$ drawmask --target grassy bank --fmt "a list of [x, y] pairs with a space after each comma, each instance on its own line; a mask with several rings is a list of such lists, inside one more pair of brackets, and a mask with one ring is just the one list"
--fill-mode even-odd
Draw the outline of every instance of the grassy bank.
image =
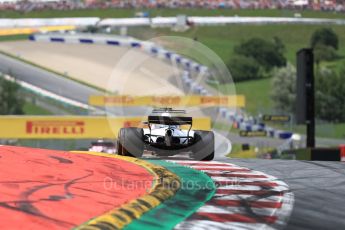
[[8, 36], [0, 36], [0, 42], [7, 41], [13, 41], [22, 40], [26, 40], [28, 39], [28, 35], [10, 35]]
[[[246, 99], [246, 109], [249, 113], [253, 115], [257, 115], [260, 113], [265, 114], [269, 114], [273, 112], [272, 105], [272, 101], [270, 100], [270, 96], [271, 78], [264, 78], [266, 79], [257, 80], [242, 82], [236, 84], [236, 93], [245, 95]], [[331, 138], [336, 138], [345, 139], [345, 123], [331, 124], [333, 123], [321, 123], [317, 122], [316, 129], [316, 134], [318, 137]], [[275, 127], [279, 129], [287, 130], [302, 134], [306, 134], [306, 127], [303, 125], [290, 125], [290, 123], [283, 126], [276, 123], [271, 123], [270, 126]], [[230, 128], [220, 124], [214, 124], [214, 127], [223, 130], [227, 130]], [[226, 88], [230, 85], [225, 84], [218, 86], [221, 91], [226, 92]]]
[[272, 148], [265, 148], [257, 149], [258, 152], [256, 152], [256, 150], [254, 146], [250, 146], [249, 149], [250, 150], [242, 150], [242, 145], [238, 144], [233, 144], [231, 153], [228, 154], [227, 157], [234, 158], [259, 158], [263, 156], [263, 154], [265, 154], [273, 150]]
[[29, 102], [25, 102], [23, 109], [24, 110], [24, 114], [27, 115], [51, 115], [53, 114], [49, 111], [34, 104]]
[[242, 150], [242, 146], [238, 144], [233, 144], [231, 153], [228, 154], [227, 157], [234, 158], [257, 158], [257, 155], [255, 151], [253, 145], [252, 147], [251, 145], [249, 150]]
[[[295, 63], [295, 56], [297, 51], [302, 48], [309, 46], [309, 42], [311, 35], [320, 25], [292, 25], [282, 24], [280, 25], [240, 25], [199, 27], [195, 27], [185, 32], [173, 32], [168, 29], [155, 29], [145, 28], [145, 31], [150, 30], [150, 32], [146, 32], [145, 39], [163, 35], [172, 35], [196, 38], [214, 51], [227, 63], [233, 53], [233, 47], [243, 40], [253, 37], [258, 37], [266, 39], [271, 39], [274, 37], [280, 37], [286, 46], [286, 57], [291, 63]], [[63, 17], [99, 17], [103, 18], [110, 17], [114, 18], [119, 17], [133, 17], [136, 12], [143, 11], [149, 12], [151, 16], [175, 16], [179, 14], [183, 14], [191, 16], [258, 16], [283, 17], [293, 17], [297, 11], [283, 10], [239, 10], [221, 9], [217, 10], [197, 9], [85, 9], [81, 10], [56, 10], [34, 11], [25, 13], [13, 11], [1, 11], [0, 18], [40, 18]], [[302, 17], [319, 18], [341, 18], [345, 19], [345, 13], [324, 12], [310, 11], [301, 11]], [[340, 54], [345, 54], [345, 33], [344, 26], [336, 25], [330, 25], [339, 36], [340, 44]], [[0, 38], [0, 39], [16, 39], [24, 37], [20, 35], [18, 36], [7, 36], [8, 38]], [[339, 60], [339, 65], [344, 64]]]
[[[345, 137], [345, 123], [336, 123], [338, 124], [332, 123], [318, 123], [320, 124], [316, 124], [316, 137], [329, 138], [344, 139]], [[302, 134], [306, 134], [306, 126], [304, 125], [293, 125], [291, 128], [289, 125], [285, 126], [279, 126], [275, 124], [271, 124], [273, 126], [287, 130], [290, 130], [294, 132]]]
[[[152, 32], [150, 36], [152, 37], [159, 36], [182, 36], [192, 38], [197, 38], [199, 42], [200, 42], [212, 49], [217, 55], [221, 57], [224, 63], [228, 63], [233, 54], [233, 48], [242, 41], [255, 37], [271, 40], [275, 37], [279, 37], [286, 46], [285, 56], [290, 63], [295, 64], [296, 62], [296, 52], [303, 48], [309, 47], [309, 42], [312, 35], [315, 30], [322, 26], [316, 25], [284, 25], [239, 25], [219, 26], [197, 27], [184, 32], [173, 32], [168, 29], [158, 29]], [[338, 34], [340, 43], [339, 55], [345, 55], [345, 26], [333, 25], [325, 27], [330, 27]], [[345, 63], [341, 58], [339, 61], [332, 63], [335, 68], [337, 68]]]
[[[235, 84], [236, 93], [240, 95], [244, 95], [246, 98], [246, 111], [254, 115], [255, 115], [261, 112], [266, 112], [272, 110], [272, 103], [270, 99], [270, 94], [271, 78], [264, 78], [264, 79], [248, 81], [240, 82]], [[231, 86], [228, 84], [223, 84], [218, 86], [217, 86], [222, 93], [227, 92], [227, 88]]]

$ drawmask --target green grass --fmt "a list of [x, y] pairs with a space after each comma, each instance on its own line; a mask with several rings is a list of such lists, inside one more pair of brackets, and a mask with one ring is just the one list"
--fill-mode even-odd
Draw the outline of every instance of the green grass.
[[[235, 84], [236, 94], [240, 95], [244, 95], [246, 98], [246, 111], [254, 115], [260, 112], [266, 112], [272, 110], [272, 103], [269, 94], [270, 94], [271, 78], [263, 78], [265, 79], [247, 81], [241, 82]], [[223, 85], [217, 86], [221, 92], [227, 92], [227, 88], [231, 86], [228, 84], [221, 84]]]
[[0, 13], [0, 17], [5, 18], [41, 18], [64, 17], [99, 17], [103, 18], [110, 17], [133, 17], [135, 13], [141, 11], [150, 13], [150, 16], [174, 16], [181, 14], [192, 16], [220, 16], [218, 15], [227, 16], [258, 16], [281, 17], [293, 17], [295, 13], [301, 13], [303, 17], [320, 18], [345, 18], [344, 14], [332, 12], [303, 11], [295, 10], [249, 10], [219, 9], [215, 10], [209, 9], [79, 9], [77, 10], [56, 10], [34, 11], [24, 13], [15, 11], [3, 11]]
[[[195, 27], [183, 33], [176, 32], [172, 32], [168, 29], [161, 29], [153, 30], [151, 34], [148, 38], [162, 35], [174, 35], [194, 38], [195, 36], [201, 42], [213, 50], [227, 63], [233, 54], [233, 47], [241, 41], [254, 37], [260, 37], [266, 39], [271, 39], [275, 36], [280, 37], [286, 45], [286, 57], [291, 63], [295, 63], [295, 58], [296, 52], [300, 49], [308, 46], [311, 33], [321, 26], [315, 25], [286, 25], [240, 25], [199, 27]], [[150, 16], [175, 16], [179, 14], [183, 14], [191, 16], [232, 16], [236, 15], [241, 16], [260, 16], [283, 17], [293, 17], [294, 13], [299, 11], [279, 10], [239, 10], [221, 9], [217, 10], [197, 9], [105, 9], [86, 9], [82, 10], [70, 10], [62, 11], [56, 10], [34, 11], [24, 13], [13, 11], [1, 11], [0, 17], [5, 18], [26, 18], [35, 17], [39, 18], [62, 17], [99, 17], [103, 18], [110, 17], [133, 17], [135, 12], [144, 11], [150, 12]], [[302, 11], [302, 17], [331, 18], [345, 18], [345, 14], [330, 12]], [[343, 26], [331, 25], [339, 36], [341, 43], [345, 42], [345, 31]], [[340, 44], [341, 49], [338, 53], [345, 55], [345, 48]], [[337, 64], [341, 65], [342, 61]]]
[[[270, 94], [271, 78], [265, 78], [267, 79], [256, 80], [237, 83], [235, 84], [236, 88], [236, 93], [245, 95], [246, 99], [246, 111], [253, 115], [256, 115], [260, 113], [265, 114], [269, 114], [273, 112], [272, 103], [270, 98]], [[325, 124], [316, 124], [316, 137], [333, 138], [345, 138], [345, 123], [327, 123]], [[278, 128], [295, 132], [302, 134], [306, 134], [306, 129], [305, 125], [292, 125], [288, 123], [285, 125], [277, 125], [277, 123], [272, 123], [271, 126]], [[226, 91], [226, 87], [229, 86], [225, 84], [220, 87], [220, 89]]]
[[260, 112], [269, 111], [270, 111], [272, 106], [269, 94], [270, 94], [271, 82], [270, 84], [271, 79], [269, 78], [264, 78], [266, 79], [257, 80], [242, 82], [235, 84], [237, 94], [246, 96], [246, 110], [250, 112], [252, 114], [256, 114]]
[[228, 154], [227, 157], [236, 158], [256, 158], [257, 156], [254, 150], [254, 147], [252, 146], [250, 146], [250, 149], [245, 151], [242, 150], [242, 145], [238, 144], [233, 144], [231, 153]]
[[320, 137], [335, 138], [345, 139], [345, 123], [341, 123], [337, 124], [325, 124], [321, 125], [321, 124], [316, 126], [316, 135]]
[[5, 41], [13, 41], [20, 40], [24, 40], [28, 39], [28, 35], [10, 35], [8, 36], [0, 36], [0, 42]]
[[[236, 93], [245, 95], [246, 99], [246, 111], [253, 115], [257, 115], [259, 113], [266, 114], [270, 114], [272, 111], [272, 102], [269, 95], [270, 93], [270, 77], [265, 79], [248, 81], [236, 83]], [[316, 124], [316, 137], [333, 138], [338, 138], [345, 139], [345, 123], [330, 123], [326, 124]], [[306, 134], [306, 127], [303, 125], [290, 125], [290, 123], [283, 125], [279, 125], [276, 123], [271, 123], [268, 125], [279, 129], [288, 130], [302, 134]], [[212, 128], [228, 131], [230, 127], [223, 124], [214, 123]], [[226, 88], [230, 86], [225, 84], [218, 86], [220, 90], [226, 92]], [[233, 128], [231, 132], [236, 132]]]
[[34, 104], [29, 102], [25, 102], [23, 109], [24, 110], [24, 114], [27, 115], [51, 115], [53, 114], [49, 111]]
[[255, 146], [250, 145], [249, 148], [249, 150], [242, 150], [242, 145], [240, 144], [233, 144], [231, 153], [228, 154], [227, 157], [234, 158], [263, 158], [261, 157], [265, 155], [263, 154], [267, 154], [275, 150], [269, 147], [259, 148], [257, 149], [258, 153], [257, 151], [256, 153]]
[[[336, 123], [318, 124], [317, 122], [316, 127], [316, 135], [317, 137], [328, 138], [333, 138], [344, 139], [345, 137], [345, 123]], [[306, 134], [306, 126], [304, 125], [291, 125], [293, 126], [288, 125], [284, 126], [275, 124], [270, 124], [271, 126], [282, 129], [291, 131], [302, 134]]]
[[[197, 27], [184, 32], [173, 32], [168, 29], [157, 29], [150, 34], [151, 37], [164, 35], [167, 36], [180, 36], [192, 38], [196, 37], [198, 41], [212, 49], [226, 64], [234, 54], [233, 51], [234, 46], [238, 45], [242, 41], [255, 37], [271, 40], [275, 37], [278, 37], [282, 40], [286, 47], [285, 56], [290, 63], [295, 64], [296, 62], [296, 52], [303, 48], [309, 47], [309, 42], [313, 32], [317, 29], [324, 26], [314, 25], [231, 25], [227, 26], [219, 26]], [[345, 31], [344, 26], [335, 25], [325, 26], [330, 27], [338, 34], [340, 43], [339, 55], [345, 55]], [[337, 66], [343, 65], [343, 59], [336, 62]]]
[[[156, 35], [166, 35], [183, 36], [193, 38], [197, 37], [198, 40], [210, 48], [221, 57], [226, 64], [234, 54], [232, 48], [242, 41], [254, 37], [258, 37], [266, 39], [271, 39], [276, 36], [280, 38], [284, 43], [286, 47], [285, 56], [290, 63], [296, 64], [296, 52], [302, 48], [309, 47], [310, 38], [313, 32], [323, 26], [311, 25], [233, 25], [229, 26], [209, 27], [200, 27], [192, 29], [182, 33], [172, 32], [167, 29], [159, 29]], [[272, 106], [272, 101], [270, 100], [271, 84], [271, 78], [264, 78], [264, 79], [241, 82], [235, 84], [237, 94], [242, 94], [246, 96], [246, 109], [250, 114], [255, 115], [259, 113], [270, 113], [273, 111]], [[344, 138], [345, 128], [344, 124], [333, 124], [328, 125], [317, 125], [317, 136], [321, 137], [338, 138]], [[345, 31], [344, 26], [331, 25], [330, 27], [339, 35], [339, 44], [340, 48], [338, 54], [344, 57], [345, 53]], [[330, 63], [322, 63], [322, 65], [326, 65], [330, 68], [337, 70], [344, 67], [345, 62], [344, 58]], [[300, 133], [304, 133], [304, 127], [300, 126], [293, 126], [292, 129]], [[229, 85], [220, 85], [220, 90], [224, 92]], [[283, 127], [286, 129], [290, 129], [290, 127]]]

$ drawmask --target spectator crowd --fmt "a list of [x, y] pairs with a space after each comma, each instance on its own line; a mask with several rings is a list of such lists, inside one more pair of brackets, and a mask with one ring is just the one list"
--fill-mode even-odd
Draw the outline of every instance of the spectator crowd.
[[140, 9], [147, 8], [194, 8], [217, 9], [221, 8], [236, 9], [304, 9], [328, 11], [345, 11], [345, 0], [111, 0], [107, 1], [101, 0], [0, 0], [0, 10], [9, 10], [26, 11], [52, 9], [61, 10], [107, 8], [136, 8]]

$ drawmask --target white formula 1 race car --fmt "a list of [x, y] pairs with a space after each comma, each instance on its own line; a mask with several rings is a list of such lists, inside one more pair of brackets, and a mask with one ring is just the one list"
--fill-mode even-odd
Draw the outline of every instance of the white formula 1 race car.
[[115, 154], [116, 152], [115, 143], [114, 143], [110, 141], [98, 140], [96, 141], [91, 143], [91, 147], [89, 147], [88, 151], [95, 152], [107, 153], [111, 154]]
[[211, 131], [191, 130], [193, 122], [192, 117], [185, 116], [185, 110], [174, 110], [170, 108], [163, 108], [161, 109], [154, 109], [151, 115], [149, 115], [146, 124], [149, 128], [136, 128], [132, 127], [120, 129], [117, 144], [117, 153], [120, 155], [136, 157], [141, 157], [144, 151], [149, 151], [159, 156], [171, 156], [183, 153], [189, 153], [189, 156], [194, 159], [208, 161], [213, 160], [214, 156], [215, 143], [214, 138], [214, 133]]

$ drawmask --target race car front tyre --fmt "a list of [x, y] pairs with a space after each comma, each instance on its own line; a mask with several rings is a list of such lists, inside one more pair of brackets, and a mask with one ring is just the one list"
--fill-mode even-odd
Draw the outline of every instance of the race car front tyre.
[[205, 161], [210, 161], [214, 159], [215, 146], [214, 133], [211, 131], [200, 131], [198, 130], [194, 132], [194, 141], [195, 143], [192, 148], [193, 156], [194, 159]]
[[117, 151], [119, 155], [134, 157], [140, 157], [143, 155], [144, 145], [144, 136], [143, 129], [130, 127], [131, 128], [121, 128], [119, 132], [118, 138]]

